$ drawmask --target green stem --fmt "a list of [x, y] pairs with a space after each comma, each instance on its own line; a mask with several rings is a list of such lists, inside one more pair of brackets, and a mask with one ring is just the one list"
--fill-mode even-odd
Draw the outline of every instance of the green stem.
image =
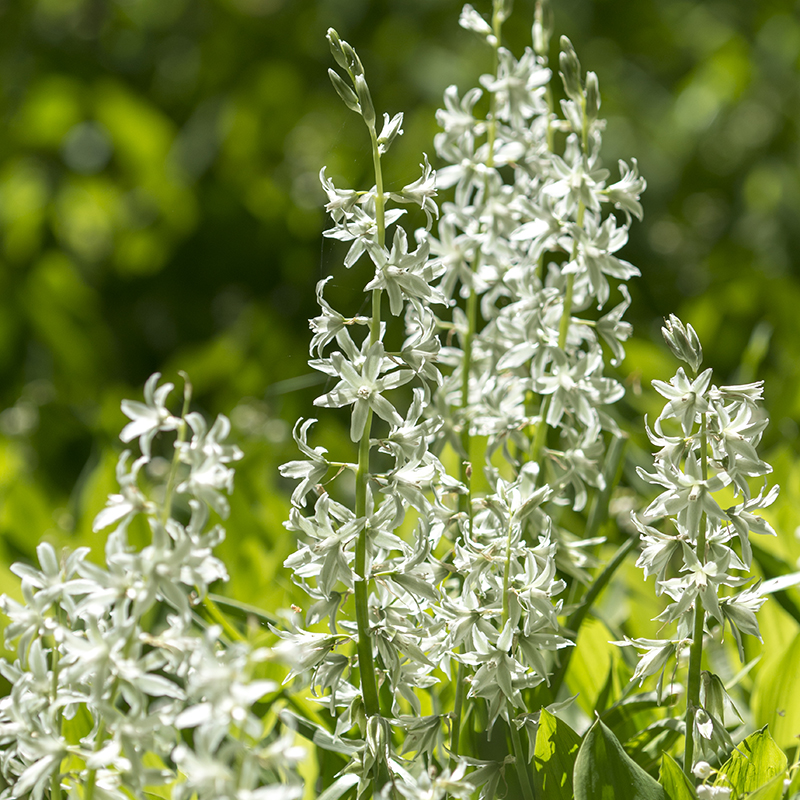
[[[468, 326], [465, 336], [462, 363], [461, 400], [461, 409], [464, 414], [464, 425], [461, 435], [461, 440], [465, 458], [462, 464], [461, 481], [466, 482], [466, 468], [470, 461], [471, 438], [465, 412], [469, 404], [469, 382], [471, 370], [473, 341], [477, 328], [477, 294], [473, 282], [467, 302], [466, 311]], [[477, 271], [480, 254], [477, 252], [472, 264], [473, 279]]]
[[[558, 348], [562, 350], [566, 347], [571, 317], [574, 292], [574, 273], [568, 274], [563, 308], [559, 326]], [[537, 426], [533, 444], [530, 452], [532, 461], [543, 466], [540, 461], [542, 449], [545, 444], [549, 427], [546, 419], [550, 404], [552, 395], [548, 395], [542, 400], [540, 408], [540, 420]], [[576, 223], [578, 227], [582, 227], [585, 214], [585, 204], [579, 200]], [[572, 260], [577, 257], [577, 241], [572, 252]], [[539, 481], [542, 477], [542, 470], [540, 469]]]
[[450, 746], [451, 754], [451, 759], [456, 762], [458, 756], [463, 713], [465, 702], [467, 667], [463, 662], [459, 664], [457, 678], [456, 690], [455, 694]]
[[514, 753], [515, 766], [523, 794], [524, 800], [534, 800], [534, 795], [527, 768], [526, 767], [527, 762], [518, 731], [511, 718], [512, 708], [509, 702], [509, 727]]
[[[501, 38], [502, 20], [500, 12], [502, 3], [498, 0], [494, 0], [493, 6], [492, 23], [492, 27], [495, 40], [493, 48], [493, 74], [497, 75], [499, 63], [499, 51]], [[487, 167], [493, 167], [494, 163], [493, 159], [496, 136], [496, 95], [492, 93], [490, 101], [490, 110], [487, 133], [488, 155], [486, 163]]]
[[207, 594], [203, 597], [202, 604], [206, 611], [215, 623], [221, 626], [229, 638], [233, 641], [243, 642], [247, 641], [246, 637], [240, 633], [220, 610], [212, 598]]
[[[93, 800], [96, 781], [97, 769], [92, 769], [88, 771], [84, 794], [84, 800]], [[106, 732], [105, 720], [101, 720], [99, 724], [94, 750], [95, 753], [99, 752], [105, 742]]]
[[554, 99], [551, 84], [548, 82], [545, 95], [549, 113], [548, 112], [547, 141], [548, 152], [554, 152], [554, 134], [553, 119], [555, 115], [554, 112]]
[[[367, 541], [368, 530], [365, 522], [357, 537], [355, 556], [355, 569], [357, 576], [355, 583], [355, 599], [358, 634], [358, 652], [360, 679], [367, 716], [379, 715], [380, 711], [377, 684], [375, 675], [371, 636], [369, 630], [368, 593], [368, 581], [366, 565]], [[369, 474], [370, 434], [373, 413], [371, 409], [368, 413], [365, 430], [359, 445], [359, 456], [356, 477], [356, 518], [363, 519], [366, 515], [366, 493]]]
[[[57, 639], [53, 635], [52, 658], [51, 701], [55, 703], [58, 693], [58, 684], [59, 664], [60, 656]], [[61, 786], [61, 759], [55, 766], [51, 778], [51, 792], [50, 796], [51, 800], [61, 800], [62, 795]], [[61, 710], [56, 711], [56, 720], [59, 731], [63, 734], [63, 715]], [[62, 609], [60, 605], [56, 605], [56, 620], [58, 625], [61, 626], [62, 614]]]
[[[687, 687], [687, 702], [685, 720], [684, 773], [690, 777], [694, 759], [694, 723], [699, 704], [705, 613], [699, 592], [695, 599], [695, 607], [693, 637], [690, 651]], [[701, 468], [703, 481], [708, 481], [707, 434], [707, 417], [703, 413], [700, 432]], [[699, 524], [696, 555], [701, 565], [706, 564], [706, 517], [704, 513]], [[706, 491], [705, 486], [702, 491]]]
[[172, 501], [180, 458], [180, 446], [186, 439], [188, 427], [185, 419], [190, 407], [192, 388], [184, 373], [180, 373], [184, 376], [185, 383], [184, 390], [184, 400], [181, 415], [181, 421], [178, 428], [177, 437], [163, 500], [161, 521], [164, 526], [171, 515]]
[[509, 617], [509, 609], [508, 598], [510, 581], [511, 561], [512, 527], [510, 522], [509, 524], [505, 555], [503, 582], [502, 613], [501, 630], [505, 627]]
[[[355, 583], [355, 601], [358, 636], [357, 647], [360, 679], [366, 715], [373, 716], [381, 714], [372, 648], [372, 640], [370, 632], [368, 600], [369, 590], [369, 580], [367, 572], [367, 544], [368, 530], [365, 522], [357, 537], [355, 551], [355, 569], [357, 576]], [[366, 518], [366, 506], [367, 488], [370, 472], [370, 441], [372, 429], [373, 412], [370, 408], [359, 445], [356, 478], [355, 515], [360, 519]], [[378, 246], [385, 247], [385, 200], [379, 147], [374, 126], [369, 126], [376, 183], [376, 194], [375, 203]], [[372, 316], [370, 322], [370, 346], [379, 340], [381, 313], [381, 289], [374, 289], [372, 293]]]
[[381, 247], [385, 247], [385, 196], [383, 182], [380, 151], [378, 146], [376, 129], [372, 126], [368, 126], [371, 140], [373, 161], [376, 183], [376, 195], [375, 199], [376, 213], [376, 221], [378, 245]]
[[[458, 756], [462, 722], [466, 701], [466, 680], [468, 672], [468, 666], [461, 661], [458, 669], [456, 690], [452, 715], [452, 726], [450, 747], [454, 764]], [[473, 531], [472, 479], [472, 466], [467, 462], [462, 463], [464, 479], [467, 487], [466, 503], [467, 507], [469, 535], [472, 539]]]

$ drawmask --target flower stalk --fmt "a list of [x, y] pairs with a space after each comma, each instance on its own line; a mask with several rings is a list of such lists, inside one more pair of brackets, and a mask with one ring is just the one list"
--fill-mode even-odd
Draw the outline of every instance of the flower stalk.
[[[723, 706], [730, 701], [718, 678], [711, 673], [709, 680], [719, 684], [720, 701], [703, 698], [701, 666], [705, 633], [730, 627], [743, 661], [742, 633], [760, 636], [755, 613], [764, 601], [757, 586], [737, 592], [730, 591], [746, 582], [752, 559], [749, 533], [775, 535], [770, 525], [755, 512], [769, 506], [777, 496], [777, 487], [754, 496], [750, 482], [764, 480], [772, 468], [758, 456], [756, 449], [768, 421], [760, 410], [762, 383], [716, 387], [711, 382], [711, 368], [699, 373], [703, 352], [694, 329], [672, 315], [661, 330], [671, 351], [690, 367], [694, 379], [689, 379], [681, 366], [669, 383], [654, 380], [653, 387], [668, 401], [647, 437], [658, 447], [652, 474], [640, 469], [639, 475], [662, 490], [640, 518], [634, 517], [644, 547], [637, 564], [656, 579], [656, 594], [666, 594], [672, 602], [656, 619], [677, 625], [676, 635], [669, 639], [626, 639], [619, 644], [634, 646], [644, 652], [633, 676], [636, 680], [659, 674], [659, 693], [667, 663], [685, 641], [691, 641], [689, 656], [683, 770], [689, 776], [698, 760], [722, 756], [732, 745], [722, 717]], [[730, 486], [739, 502], [723, 508], [717, 498], [717, 493]], [[667, 577], [672, 559], [682, 555], [683, 565], [679, 577]], [[659, 530], [647, 523], [667, 517], [674, 532]]]

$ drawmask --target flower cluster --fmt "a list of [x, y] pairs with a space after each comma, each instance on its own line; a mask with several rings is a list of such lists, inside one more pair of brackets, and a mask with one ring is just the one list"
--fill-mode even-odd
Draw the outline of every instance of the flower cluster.
[[[635, 163], [619, 162], [620, 179], [612, 184], [600, 158], [604, 122], [598, 116], [600, 102], [596, 75], [590, 72], [583, 78], [575, 51], [567, 38], [561, 39], [560, 72], [567, 98], [561, 101], [562, 118], [556, 116], [547, 57], [552, 25], [547, 4], [538, 3], [533, 46], [518, 59], [500, 45], [500, 27], [508, 12], [497, 2], [491, 26], [470, 5], [463, 8], [461, 25], [478, 33], [495, 53], [496, 71], [481, 78], [481, 85], [460, 96], [454, 86], [446, 90], [444, 107], [437, 115], [443, 130], [435, 139], [437, 153], [450, 164], [438, 171], [437, 188], [455, 187], [454, 202], [445, 204], [432, 250], [446, 270], [440, 286], [448, 300], [457, 292], [466, 300], [466, 311], [453, 314], [454, 342], [443, 350], [441, 360], [453, 368], [441, 387], [439, 404], [454, 420], [448, 430], [452, 442], [467, 460], [470, 437], [487, 437], [489, 459], [499, 447], [516, 472], [527, 461], [538, 471], [538, 484], [552, 486], [554, 502], [570, 503], [577, 512], [585, 508], [589, 488], [603, 490], [604, 431], [621, 435], [607, 408], [624, 394], [620, 382], [604, 374], [606, 350], [615, 366], [624, 358], [623, 345], [632, 327], [621, 319], [631, 300], [624, 282], [640, 272], [616, 254], [627, 241], [631, 215], [642, 217], [639, 197], [645, 186]], [[585, 579], [585, 542], [574, 542], [566, 532], [555, 529], [560, 568]], [[489, 96], [489, 117], [482, 120], [474, 112], [484, 90]], [[608, 309], [613, 292], [620, 299]]]
[[[311, 685], [337, 719], [333, 735], [320, 728], [315, 739], [349, 755], [351, 764], [336, 784], [343, 792], [355, 778], [364, 788], [374, 776], [382, 776], [378, 789], [389, 779], [399, 791], [416, 792], [417, 782], [410, 771], [421, 769], [392, 750], [390, 723], [406, 731], [406, 748], [441, 755], [441, 717], [422, 717], [421, 692], [437, 681], [433, 674], [445, 650], [446, 627], [430, 610], [440, 605], [436, 560], [430, 555], [442, 537], [449, 511], [443, 498], [461, 490], [429, 446], [442, 422], [423, 415], [441, 378], [435, 361], [440, 348], [431, 306], [445, 301], [435, 284], [444, 268], [431, 258], [428, 229], [417, 230], [412, 238], [400, 224], [407, 203], [419, 206], [430, 226], [436, 214], [434, 175], [425, 157], [420, 178], [397, 192], [384, 192], [380, 161], [401, 131], [402, 115], [386, 116], [380, 132], [360, 60], [351, 47], [329, 30], [332, 53], [343, 74], [331, 70], [332, 83], [346, 104], [364, 119], [372, 144], [376, 184], [365, 192], [337, 188], [323, 170], [320, 176], [333, 226], [325, 236], [349, 244], [343, 265], [348, 269], [367, 259], [373, 272], [364, 289], [372, 298], [372, 316], [346, 316], [333, 309], [323, 296], [326, 279], [316, 286], [321, 314], [312, 320], [311, 366], [331, 378], [328, 390], [314, 401], [318, 407], [350, 409], [350, 438], [357, 446], [357, 462], [335, 462], [323, 448], [307, 443], [314, 420], [299, 420], [293, 433], [304, 458], [282, 466], [282, 475], [300, 480], [292, 496], [293, 509], [286, 527], [301, 534], [298, 549], [285, 563], [312, 600], [304, 618], [307, 626], [327, 620], [330, 633], [316, 633], [298, 626], [277, 634], [301, 654], [292, 674], [308, 674]], [[355, 475], [355, 498], [332, 496], [325, 479], [347, 470]], [[392, 327], [380, 318], [386, 305], [390, 317], [404, 321], [404, 333], [395, 349], [390, 348]], [[417, 519], [415, 526], [400, 528], [410, 514]], [[341, 739], [357, 726], [361, 737]], [[396, 391], [407, 384], [412, 391]]]
[[[682, 366], [668, 383], [654, 380], [653, 387], [668, 401], [647, 435], [657, 449], [653, 472], [639, 471], [643, 478], [663, 490], [634, 522], [641, 533], [642, 551], [637, 563], [647, 576], [655, 576], [657, 594], [666, 596], [670, 601], [657, 620], [677, 627], [674, 637], [663, 639], [626, 639], [626, 643], [644, 651], [633, 677], [643, 679], [650, 675], [663, 675], [668, 659], [686, 645], [701, 648], [704, 635], [717, 625], [721, 631], [729, 627], [743, 659], [742, 633], [761, 638], [755, 614], [765, 600], [756, 587], [734, 591], [748, 582], [752, 556], [748, 533], [776, 535], [771, 526], [757, 512], [775, 502], [779, 487], [766, 488], [766, 477], [772, 468], [759, 457], [756, 449], [768, 421], [760, 406], [762, 383], [717, 387], [711, 383], [712, 369], [698, 373], [703, 353], [695, 331], [672, 315], [662, 331], [672, 351], [689, 365], [694, 377], [688, 377]], [[727, 700], [718, 678], [705, 672], [701, 687], [698, 662], [696, 681], [690, 664], [689, 703], [694, 734], [702, 749], [731, 745], [722, 720]], [[660, 531], [648, 523], [668, 516], [671, 530]], [[677, 577], [671, 570], [676, 561], [682, 562]]]
[[[216, 610], [208, 596], [209, 584], [227, 578], [225, 567], [212, 551], [226, 534], [220, 524], [209, 525], [210, 509], [226, 517], [235, 461], [242, 455], [237, 447], [225, 443], [230, 423], [221, 415], [210, 429], [198, 412], [187, 412], [191, 392], [187, 382], [183, 414], [175, 417], [166, 406], [173, 384], [158, 385], [158, 373], [145, 386], [145, 403], [124, 401], [121, 408], [131, 421], [120, 434], [123, 441], [139, 440], [141, 456], [129, 464], [131, 451], [122, 452], [117, 469], [120, 489], [95, 518], [94, 530], [108, 530], [105, 566], [94, 564], [86, 547], [59, 557], [51, 545], [42, 542], [37, 549], [39, 568], [18, 564], [12, 568], [21, 579], [24, 605], [4, 596], [0, 604], [10, 621], [5, 631], [7, 647], [16, 644], [16, 662], [0, 661], [0, 671], [12, 685], [11, 693], [0, 701], [0, 770], [7, 786], [1, 797], [61, 798], [63, 792], [81, 797], [129, 798], [169, 784], [174, 797], [291, 800], [303, 792], [293, 768], [301, 756], [290, 731], [271, 732], [252, 706], [279, 688], [272, 681], [256, 680], [259, 664], [273, 655], [267, 650], [254, 650], [243, 642], [233, 643], [220, 627], [208, 624], [198, 611]], [[142, 476], [154, 471], [153, 440], [164, 432], [175, 432], [174, 454], [165, 484], [144, 490]], [[138, 537], [149, 532], [149, 543], [140, 550], [133, 548], [128, 533], [135, 528]]]
[[[436, 152], [452, 164], [434, 175], [424, 157], [421, 178], [395, 194], [382, 190], [381, 158], [401, 129], [402, 117], [385, 115], [380, 134], [359, 56], [331, 30], [328, 38], [341, 73], [331, 72], [332, 83], [346, 104], [363, 117], [372, 142], [376, 184], [365, 192], [340, 189], [321, 171], [333, 226], [325, 235], [347, 244], [346, 269], [368, 259], [374, 274], [365, 287], [372, 297], [372, 316], [348, 316], [333, 309], [323, 296], [325, 280], [316, 289], [322, 314], [312, 320], [311, 365], [333, 381], [316, 406], [350, 409], [350, 437], [358, 446], [358, 462], [337, 461], [307, 440], [314, 420], [298, 421], [294, 436], [305, 458], [284, 465], [282, 475], [298, 480], [288, 527], [301, 535], [297, 551], [285, 562], [311, 599], [304, 625], [328, 621], [327, 633], [298, 628], [278, 634], [305, 653], [293, 674], [310, 673], [309, 682], [337, 719], [333, 738], [320, 728], [316, 738], [334, 749], [347, 748], [352, 762], [339, 781], [375, 779], [378, 791], [390, 778], [395, 787], [421, 786], [421, 757], [459, 764], [460, 737], [470, 701], [485, 709], [488, 733], [501, 717], [512, 731], [535, 722], [522, 695], [550, 678], [557, 651], [571, 644], [560, 632], [562, 581], [555, 562], [562, 538], [544, 507], [570, 491], [576, 509], [586, 504], [586, 484], [601, 488], [602, 430], [617, 430], [603, 407], [622, 395], [620, 384], [603, 375], [602, 340], [619, 359], [630, 327], [620, 319], [629, 299], [622, 281], [638, 272], [613, 254], [623, 245], [644, 182], [625, 165], [623, 181], [609, 186], [599, 165], [600, 125], [596, 118], [596, 81], [590, 74], [584, 83], [572, 47], [566, 43], [562, 72], [579, 83], [558, 121], [547, 102], [550, 73], [543, 54], [528, 49], [519, 61], [499, 45], [499, 26], [510, 10], [496, 1], [493, 27], [466, 5], [460, 23], [484, 36], [497, 53], [496, 73], [481, 79], [491, 99], [489, 119], [473, 117], [480, 89], [459, 98], [455, 87], [447, 90]], [[455, 480], [438, 457], [448, 436], [466, 458], [461, 436], [490, 436], [489, 458], [502, 444], [513, 473], [485, 465], [490, 491], [472, 494], [470, 465]], [[426, 214], [429, 228], [438, 213], [434, 190], [455, 187], [455, 203], [446, 203], [435, 239], [426, 227], [410, 235], [400, 226], [404, 203], [416, 203]], [[437, 667], [450, 677], [455, 706], [423, 716], [422, 696], [437, 680]], [[489, 762], [466, 777], [489, 797], [505, 765]], [[573, 316], [609, 300], [613, 280], [623, 302], [597, 321]], [[345, 470], [355, 474], [355, 502], [334, 493], [328, 483]], [[569, 543], [566, 566], [583, 577], [585, 542]], [[405, 323], [405, 339], [391, 352], [392, 328], [381, 316], [384, 307]], [[392, 726], [405, 734], [403, 755], [391, 750]], [[454, 306], [452, 325], [432, 313], [435, 306]], [[442, 347], [436, 334], [444, 325], [458, 337]], [[466, 314], [452, 300], [458, 286], [468, 305]], [[555, 154], [555, 131], [565, 134], [562, 155]], [[558, 446], [545, 436], [551, 427], [562, 434]], [[478, 301], [487, 324], [478, 332]], [[514, 740], [518, 769], [525, 758]], [[620, 208], [623, 221], [603, 210]]]

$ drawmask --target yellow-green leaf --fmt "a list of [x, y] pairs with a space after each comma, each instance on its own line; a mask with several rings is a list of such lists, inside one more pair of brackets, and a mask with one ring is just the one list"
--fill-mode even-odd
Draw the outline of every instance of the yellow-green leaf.
[[581, 740], [579, 735], [572, 730], [568, 725], [544, 709], [541, 713], [534, 749], [534, 786], [539, 797], [545, 797], [549, 800], [573, 800], [573, 771]]

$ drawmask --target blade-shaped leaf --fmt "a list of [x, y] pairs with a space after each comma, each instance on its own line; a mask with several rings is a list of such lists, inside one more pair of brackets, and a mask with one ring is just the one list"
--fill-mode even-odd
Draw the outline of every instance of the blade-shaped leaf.
[[768, 669], [762, 669], [758, 675], [753, 700], [753, 711], [756, 724], [768, 725], [778, 744], [784, 747], [791, 747], [797, 744], [796, 735], [800, 727], [800, 633], [793, 640], [782, 657]]
[[592, 726], [585, 736], [576, 760], [573, 780], [575, 800], [653, 800], [667, 800], [667, 796], [662, 786], [658, 783], [628, 756], [621, 744], [610, 730], [599, 719]]
[[748, 796], [747, 800], [781, 800], [784, 793], [784, 782], [785, 778], [784, 774], [780, 774], [759, 789]]
[[722, 767], [714, 785], [732, 786], [736, 793], [745, 794], [759, 789], [775, 777], [784, 773], [788, 765], [787, 757], [774, 741], [766, 727], [748, 736], [734, 751], [731, 757]]
[[566, 681], [571, 694], [578, 694], [577, 702], [586, 714], [593, 714], [598, 698], [602, 691], [615, 658], [619, 658], [619, 649], [610, 642], [614, 637], [603, 623], [595, 619], [589, 619], [582, 626], [576, 647], [568, 649], [572, 652], [572, 657], [566, 677]]
[[659, 778], [659, 782], [665, 790], [669, 800], [697, 800], [697, 794], [692, 783], [681, 768], [669, 754], [664, 753], [662, 757], [661, 768]]
[[573, 800], [573, 771], [581, 739], [567, 724], [543, 708], [540, 718], [535, 742], [534, 761], [534, 788], [537, 796], [555, 800]]

